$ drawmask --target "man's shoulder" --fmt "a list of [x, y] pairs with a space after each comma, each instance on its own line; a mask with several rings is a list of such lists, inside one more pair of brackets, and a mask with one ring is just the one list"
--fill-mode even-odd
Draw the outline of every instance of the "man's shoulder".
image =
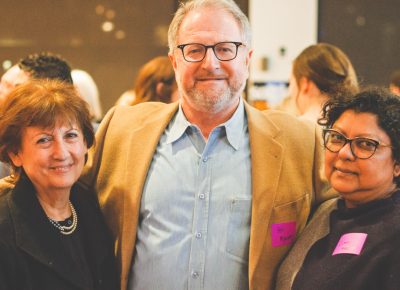
[[103, 132], [106, 128], [107, 136], [115, 138], [118, 136], [125, 138], [127, 134], [131, 134], [131, 132], [139, 130], [141, 133], [143, 128], [148, 128], [150, 132], [158, 131], [159, 126], [163, 128], [168, 124], [175, 114], [178, 108], [178, 103], [166, 104], [159, 102], [148, 102], [132, 106], [118, 106], [113, 108], [107, 115], [100, 126], [98, 132]]
[[262, 111], [266, 116], [281, 126], [294, 126], [292, 125], [299, 126], [305, 126], [310, 128], [312, 127], [316, 127], [314, 123], [308, 120], [299, 118], [299, 117], [293, 115], [286, 112], [281, 111], [271, 109], [273, 110], [268, 110]]
[[298, 134], [314, 134], [317, 126], [311, 121], [299, 118], [293, 115], [282, 111], [270, 109], [268, 110], [260, 111], [254, 108], [250, 108], [248, 111], [249, 117], [253, 122], [258, 124], [259, 126], [263, 126], [268, 124], [270, 129], [273, 128], [280, 132], [282, 134], [288, 134], [292, 133], [297, 135]]
[[160, 102], [144, 102], [146, 103], [141, 103], [134, 106], [119, 106], [115, 107], [114, 116], [115, 117], [121, 118], [129, 120], [145, 120], [150, 121], [156, 118], [159, 118], [164, 116], [168, 116], [171, 112], [175, 112], [178, 107], [178, 103], [167, 104]]

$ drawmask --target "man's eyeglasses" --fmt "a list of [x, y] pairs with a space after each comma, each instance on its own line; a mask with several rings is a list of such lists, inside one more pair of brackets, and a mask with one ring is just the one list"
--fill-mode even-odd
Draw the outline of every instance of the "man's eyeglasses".
[[177, 48], [181, 49], [184, 59], [189, 62], [200, 62], [205, 58], [208, 48], [212, 48], [213, 51], [218, 60], [223, 61], [229, 61], [235, 59], [238, 51], [238, 47], [245, 44], [238, 42], [220, 42], [213, 45], [205, 45], [197, 43], [191, 43], [179, 45], [178, 44]]
[[324, 141], [324, 145], [326, 149], [334, 153], [338, 152], [349, 142], [352, 154], [356, 157], [360, 159], [367, 159], [371, 157], [375, 152], [379, 146], [384, 147], [393, 147], [390, 145], [384, 144], [370, 138], [358, 137], [351, 139], [347, 138], [341, 133], [335, 130], [329, 129], [323, 130]]

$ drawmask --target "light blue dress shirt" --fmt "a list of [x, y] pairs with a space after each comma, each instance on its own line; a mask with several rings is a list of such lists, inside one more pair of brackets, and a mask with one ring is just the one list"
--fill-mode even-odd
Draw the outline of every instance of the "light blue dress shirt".
[[247, 121], [243, 101], [240, 99], [240, 104], [232, 117], [225, 123], [213, 129], [206, 142], [199, 129], [187, 121], [181, 107], [161, 137], [149, 170], [142, 195], [135, 251], [128, 286], [129, 290], [244, 290], [248, 289], [248, 262], [251, 210], [251, 169], [250, 150]]

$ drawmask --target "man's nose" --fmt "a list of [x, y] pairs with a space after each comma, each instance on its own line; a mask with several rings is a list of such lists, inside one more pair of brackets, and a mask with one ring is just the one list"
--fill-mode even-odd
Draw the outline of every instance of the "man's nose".
[[202, 62], [203, 67], [208, 68], [218, 68], [220, 65], [220, 61], [216, 56], [213, 49], [210, 47], [208, 48], [206, 48], [205, 56]]

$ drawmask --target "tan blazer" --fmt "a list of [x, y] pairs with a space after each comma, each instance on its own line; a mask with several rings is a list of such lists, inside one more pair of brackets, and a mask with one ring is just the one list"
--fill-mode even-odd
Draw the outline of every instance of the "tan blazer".
[[[284, 113], [276, 111], [258, 111], [245, 103], [249, 129], [252, 169], [252, 210], [249, 255], [249, 286], [251, 290], [272, 289], [277, 268], [290, 246], [271, 247], [271, 224], [296, 220], [298, 234], [304, 228], [312, 206], [334, 196], [327, 192], [328, 188], [321, 171], [323, 159], [320, 132], [314, 125], [299, 120]], [[130, 107], [115, 107], [108, 113], [97, 131], [95, 149], [89, 152], [89, 157], [82, 180], [87, 186], [93, 187], [97, 190], [102, 210], [115, 237], [115, 248], [121, 275], [121, 289], [125, 290], [134, 253], [142, 191], [148, 170], [161, 135], [178, 109], [178, 104], [145, 103]]]

